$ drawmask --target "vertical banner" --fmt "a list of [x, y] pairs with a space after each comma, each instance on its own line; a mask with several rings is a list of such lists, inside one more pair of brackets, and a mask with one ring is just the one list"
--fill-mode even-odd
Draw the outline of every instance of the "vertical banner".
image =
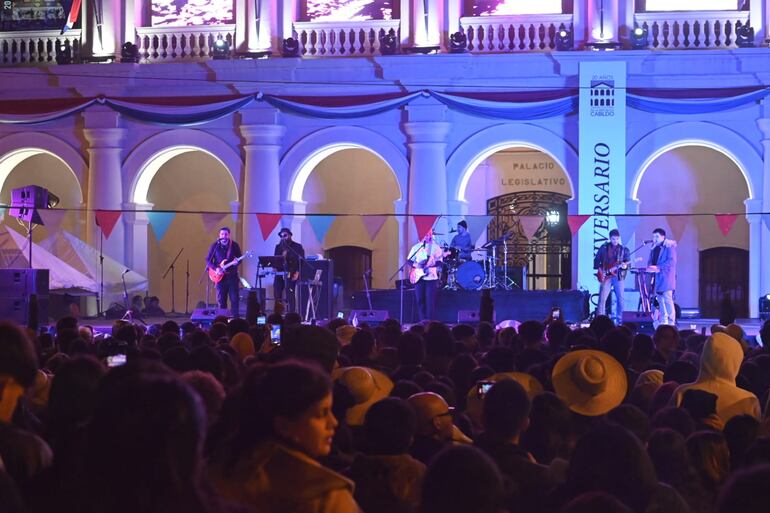
[[626, 206], [626, 174], [625, 161], [626, 139], [626, 62], [580, 62], [579, 125], [579, 173], [578, 214], [593, 216], [579, 230], [577, 251], [573, 251], [573, 255], [577, 255], [578, 277], [577, 285], [589, 291], [592, 296], [592, 308], [596, 303], [599, 286], [593, 274], [593, 259], [596, 251], [606, 241], [614, 223], [613, 214], [624, 214]]

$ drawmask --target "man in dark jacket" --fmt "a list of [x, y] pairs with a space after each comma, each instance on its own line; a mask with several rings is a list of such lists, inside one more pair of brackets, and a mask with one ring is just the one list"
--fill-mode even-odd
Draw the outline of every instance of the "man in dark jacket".
[[276, 276], [274, 283], [274, 294], [276, 302], [285, 300], [288, 308], [288, 312], [296, 312], [296, 299], [295, 297], [297, 284], [299, 280], [301, 260], [305, 258], [305, 252], [302, 245], [292, 240], [293, 233], [285, 227], [280, 230], [278, 234], [281, 240], [275, 247], [274, 256], [283, 256], [284, 262], [283, 275]]
[[615, 293], [616, 306], [613, 310], [613, 317], [617, 324], [622, 323], [624, 282], [630, 257], [629, 249], [620, 243], [620, 235], [618, 229], [612, 229], [609, 233], [609, 241], [602, 245], [598, 250], [594, 260], [594, 267], [597, 271], [597, 277], [600, 282], [600, 293], [597, 308], [597, 315], [606, 315], [606, 303], [611, 291]]
[[238, 244], [231, 239], [230, 228], [222, 227], [219, 232], [219, 239], [212, 244], [209, 250], [206, 261], [212, 280], [220, 279], [216, 284], [217, 298], [219, 308], [223, 309], [227, 308], [227, 300], [230, 299], [232, 317], [239, 317], [239, 297], [238, 258], [242, 256], [241, 250]]

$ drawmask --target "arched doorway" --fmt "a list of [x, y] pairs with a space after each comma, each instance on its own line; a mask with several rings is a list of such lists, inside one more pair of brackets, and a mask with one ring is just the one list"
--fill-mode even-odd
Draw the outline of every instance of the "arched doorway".
[[[354, 269], [372, 269], [372, 283], [375, 288], [385, 288], [393, 284], [389, 280], [399, 266], [399, 222], [396, 218], [395, 203], [401, 199], [400, 188], [395, 175], [389, 164], [376, 154], [364, 148], [352, 148], [338, 151], [321, 160], [309, 175], [302, 192], [306, 214], [334, 214], [336, 218], [322, 240], [318, 240], [317, 235], [307, 223], [303, 226], [302, 240], [307, 254], [335, 255], [335, 248], [352, 247], [362, 248], [364, 252], [358, 253], [359, 262], [346, 261], [344, 271], [335, 261], [335, 275], [341, 277], [346, 274], [350, 274], [345, 283], [345, 294], [356, 292], [363, 283], [352, 274]], [[378, 220], [383, 223], [372, 239], [369, 222]]]
[[[745, 210], [744, 202], [750, 195], [744, 174], [732, 159], [717, 149], [690, 144], [677, 147], [662, 153], [650, 163], [639, 180], [637, 195], [640, 217], [635, 232], [636, 245], [647, 238], [654, 228], [660, 227], [666, 230], [668, 237], [678, 241], [678, 256], [676, 302], [683, 308], [699, 308], [701, 315], [714, 312], [712, 305], [700, 303], [705, 291], [720, 287], [719, 275], [702, 268], [699, 252], [716, 248], [733, 248], [745, 251], [749, 250], [749, 226], [744, 215], [739, 215], [726, 237], [716, 223], [713, 213], [742, 214]], [[737, 286], [748, 292], [749, 281], [748, 272]], [[648, 249], [639, 252], [639, 257], [646, 263]], [[730, 257], [720, 260], [722, 266], [730, 265]], [[637, 305], [626, 305], [633, 309]]]
[[[482, 161], [468, 178], [465, 192], [468, 218], [486, 215], [493, 217], [485, 230], [470, 234], [478, 248], [508, 236], [509, 240], [495, 251], [494, 266], [497, 270], [497, 284], [507, 283], [509, 287], [542, 290], [557, 290], [571, 287], [572, 271], [571, 236], [567, 223], [568, 201], [573, 195], [570, 181], [563, 167], [549, 154], [532, 148], [517, 146], [495, 152]], [[518, 216], [543, 216], [545, 220], [530, 240], [526, 238]], [[474, 258], [490, 258], [490, 252], [478, 252]], [[507, 248], [507, 266], [504, 254]]]
[[[171, 211], [175, 212], [165, 232], [159, 233], [161, 228], [150, 225], [147, 236], [148, 273], [150, 294], [160, 297], [162, 308], [168, 312], [172, 304], [170, 275], [162, 277], [177, 254], [182, 251], [175, 265], [174, 309], [178, 312], [186, 311], [186, 275], [189, 267], [189, 309], [194, 308], [199, 301], [216, 302], [214, 289], [205, 274], [205, 260], [210, 244], [214, 241], [221, 226], [229, 226], [236, 241], [240, 232], [231, 214], [232, 206], [238, 199], [238, 193], [230, 173], [220, 160], [207, 152], [195, 149], [189, 149], [168, 158], [160, 154], [155, 158], [162, 159], [162, 163], [154, 172], [146, 188], [146, 201], [152, 205], [152, 211]], [[206, 222], [199, 212], [217, 212], [213, 217], [219, 219], [214, 223], [210, 221], [213, 216], [207, 216]]]

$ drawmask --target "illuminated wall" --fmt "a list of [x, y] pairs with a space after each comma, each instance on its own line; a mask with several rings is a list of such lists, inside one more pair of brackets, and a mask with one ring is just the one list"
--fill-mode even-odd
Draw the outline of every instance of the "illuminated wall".
[[233, 23], [233, 0], [152, 0], [152, 26], [194, 26], [224, 24]]
[[507, 15], [522, 14], [550, 14], [562, 12], [562, 0], [468, 0], [466, 3], [466, 14], [472, 16]]
[[307, 0], [306, 14], [309, 21], [351, 21], [374, 20], [390, 20], [398, 17], [397, 8], [399, 0]]

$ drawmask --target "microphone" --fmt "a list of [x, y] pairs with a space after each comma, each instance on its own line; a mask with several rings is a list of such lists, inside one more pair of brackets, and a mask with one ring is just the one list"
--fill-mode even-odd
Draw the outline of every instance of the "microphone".
[[655, 242], [651, 239], [649, 240], [645, 240], [644, 239], [643, 244], [647, 244]]
[[450, 228], [449, 233], [457, 233], [457, 230], [455, 229], [451, 229]]
[[122, 274], [122, 276], [128, 273], [129, 271], [130, 273], [130, 269], [126, 269]]
[[365, 274], [370, 275], [372, 274], [372, 269], [369, 269], [365, 271]]

